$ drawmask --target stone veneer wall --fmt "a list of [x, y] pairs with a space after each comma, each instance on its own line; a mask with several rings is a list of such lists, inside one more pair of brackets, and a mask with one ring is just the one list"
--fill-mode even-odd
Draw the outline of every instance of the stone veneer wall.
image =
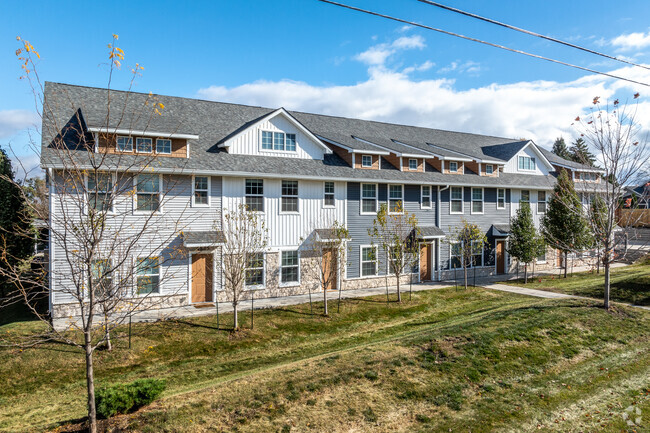
[[[187, 305], [188, 301], [188, 294], [175, 294], [173, 295], [151, 295], [145, 298], [138, 298], [137, 301], [141, 302], [139, 310], [152, 310], [177, 307]], [[67, 303], [65, 304], [54, 304], [52, 307], [51, 315], [54, 319], [79, 317], [80, 313], [80, 309], [78, 303]], [[100, 318], [98, 314], [96, 318]]]

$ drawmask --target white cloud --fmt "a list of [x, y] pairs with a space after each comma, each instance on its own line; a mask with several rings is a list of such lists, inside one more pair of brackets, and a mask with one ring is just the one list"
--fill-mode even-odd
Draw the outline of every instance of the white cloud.
[[415, 71], [420, 72], [426, 71], [430, 69], [436, 64], [428, 60], [423, 63], [419, 65], [416, 65], [408, 67], [402, 70], [402, 73], [407, 74], [408, 74]]
[[25, 110], [0, 110], [0, 139], [10, 137], [20, 131], [33, 126], [39, 123], [39, 119], [37, 114], [31, 111]]
[[[549, 148], [556, 137], [563, 136], [569, 141], [577, 134], [570, 124], [577, 115], [582, 115], [594, 96], [600, 96], [603, 101], [615, 95], [623, 100], [638, 90], [632, 84], [592, 74], [570, 82], [542, 81], [496, 84], [461, 90], [455, 87], [454, 80], [444, 78], [417, 80], [411, 79], [409, 73], [418, 69], [414, 66], [401, 71], [389, 70], [380, 63], [369, 63], [367, 80], [350, 85], [314, 85], [298, 81], [258, 81], [234, 87], [213, 86], [200, 89], [197, 96], [213, 100], [271, 107], [283, 107], [294, 110], [390, 122], [514, 138], [527, 138]], [[650, 71], [625, 67], [610, 73], [645, 82], [650, 82]], [[650, 123], [650, 103], [640, 105], [639, 117]], [[456, 71], [462, 66], [467, 71], [480, 66], [471, 62], [455, 64]], [[426, 61], [420, 68], [430, 69], [434, 64]]]
[[622, 51], [626, 51], [637, 50], [645, 48], [650, 46], [650, 32], [646, 33], [640, 32], [635, 32], [633, 33], [620, 35], [612, 39], [610, 42], [611, 45]]
[[363, 52], [355, 56], [354, 59], [360, 61], [369, 65], [380, 66], [384, 65], [389, 57], [401, 50], [414, 49], [421, 49], [426, 46], [423, 38], [417, 34], [412, 36], [403, 36], [395, 40], [391, 43], [383, 43], [375, 45]]
[[448, 66], [442, 67], [437, 72], [443, 74], [455, 71], [459, 73], [466, 73], [470, 75], [478, 75], [481, 70], [480, 64], [476, 62], [470, 60], [463, 62], [457, 61], [451, 62]]

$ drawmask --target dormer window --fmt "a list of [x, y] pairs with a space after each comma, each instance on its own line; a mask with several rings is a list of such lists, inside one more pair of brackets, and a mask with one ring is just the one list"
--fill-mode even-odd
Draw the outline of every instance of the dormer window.
[[124, 136], [118, 136], [117, 139], [117, 150], [119, 151], [128, 152], [132, 152], [133, 150], [133, 139], [132, 137]]
[[362, 159], [361, 163], [362, 167], [372, 167], [372, 156], [370, 155], [362, 155]]
[[457, 173], [458, 171], [458, 163], [456, 162], [450, 162], [449, 165], [449, 171], [452, 173]]
[[493, 174], [494, 170], [494, 169], [493, 165], [489, 164], [485, 166], [485, 172], [488, 176], [489, 175]]
[[536, 163], [535, 158], [526, 156], [519, 156], [518, 159], [518, 166], [519, 170], [535, 171], [536, 167]]
[[580, 172], [579, 175], [579, 179], [583, 181], [593, 182], [597, 181], [598, 177], [599, 176], [595, 173], [585, 172]]
[[418, 165], [417, 163], [417, 159], [409, 159], [409, 170], [417, 170]]
[[171, 139], [156, 139], [156, 153], [161, 154], [171, 154], [172, 144], [172, 143]]
[[152, 140], [151, 138], [147, 138], [139, 137], [141, 138], [136, 138], [136, 152], [141, 153], [150, 153], [153, 151]]
[[261, 131], [261, 149], [264, 150], [287, 151], [296, 152], [296, 134], [279, 132], [265, 131]]

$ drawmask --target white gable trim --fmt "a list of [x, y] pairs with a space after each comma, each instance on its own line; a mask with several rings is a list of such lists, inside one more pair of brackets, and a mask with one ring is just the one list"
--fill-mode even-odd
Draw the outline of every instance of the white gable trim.
[[584, 172], [593, 173], [606, 174], [605, 170], [601, 169], [593, 168], [578, 168], [567, 165], [565, 165], [561, 163], [553, 162], [552, 165], [561, 167], [577, 172]]
[[[389, 155], [391, 152], [380, 150], [369, 150], [355, 149], [340, 143], [328, 138], [319, 136], [316, 136], [323, 141], [331, 143], [331, 144], [344, 149], [351, 153], [365, 154], [380, 155]], [[372, 143], [368, 143], [374, 146], [379, 147]]]
[[263, 117], [253, 124], [231, 137], [223, 143], [218, 146], [221, 147], [228, 147], [239, 137], [251, 129], [257, 127], [262, 123], [280, 115], [284, 117], [309, 138], [320, 146], [327, 153], [332, 153], [331, 149], [324, 144], [320, 139], [305, 127], [294, 117], [282, 107]]
[[515, 154], [514, 158], [518, 157], [520, 152], [524, 151], [526, 148], [531, 147], [531, 148], [538, 156], [544, 163], [549, 170], [553, 172], [554, 168], [552, 164], [543, 154], [535, 144], [532, 140], [531, 140]]
[[[351, 136], [355, 139], [362, 142], [385, 149], [389, 152], [394, 154], [399, 157], [425, 158], [431, 158], [435, 156], [429, 152], [425, 153], [405, 153], [394, 150], [380, 144], [374, 143], [356, 136]], [[398, 140], [390, 139], [397, 144], [417, 150], [421, 152], [425, 152], [424, 151], [415, 147], [406, 145], [397, 141]]]
[[476, 157], [463, 153], [456, 151], [437, 145], [430, 143], [426, 143], [430, 146], [449, 152], [460, 155], [470, 159], [463, 159], [451, 157], [445, 157], [439, 156], [439, 159], [450, 160], [473, 161], [479, 163], [485, 163], [499, 165], [505, 165], [505, 161], [496, 160], [484, 159]]
[[162, 132], [128, 129], [124, 129], [105, 127], [89, 127], [86, 129], [90, 132], [97, 133], [101, 132], [121, 135], [166, 138], [172, 138], [194, 140], [198, 140], [199, 136], [194, 134], [176, 133]]

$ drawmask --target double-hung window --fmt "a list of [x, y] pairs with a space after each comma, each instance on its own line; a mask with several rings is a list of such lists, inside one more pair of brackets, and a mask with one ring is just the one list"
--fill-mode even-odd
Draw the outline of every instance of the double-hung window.
[[493, 165], [489, 164], [488, 163], [485, 167], [485, 172], [488, 176], [489, 175], [493, 174], [494, 170], [494, 169]]
[[264, 284], [264, 253], [254, 253], [250, 254], [247, 254], [246, 259], [245, 282], [245, 286], [260, 286]]
[[377, 247], [367, 246], [369, 247], [361, 247], [361, 276], [372, 276], [377, 275]]
[[431, 193], [431, 186], [427, 185], [422, 185], [421, 188], [421, 208], [431, 208], [432, 206]]
[[477, 241], [472, 241], [471, 246], [471, 253], [472, 255], [471, 266], [477, 266], [475, 267], [483, 266], [483, 253], [481, 243]]
[[389, 248], [388, 252], [390, 256], [388, 262], [388, 272], [392, 274], [396, 273], [395, 271], [399, 269], [403, 269], [402, 266], [404, 263], [404, 256], [403, 252], [397, 246], [391, 245]]
[[532, 171], [536, 169], [536, 162], [534, 157], [523, 156], [519, 156], [518, 159], [518, 168], [521, 170], [525, 170]]
[[462, 267], [461, 260], [461, 256], [463, 251], [461, 242], [455, 242], [450, 244], [450, 269], [453, 269]]
[[133, 139], [132, 137], [124, 136], [118, 136], [117, 139], [117, 150], [119, 151], [128, 152], [132, 152], [133, 150]]
[[194, 201], [194, 205], [199, 206], [209, 206], [209, 184], [210, 178], [207, 176], [194, 176], [194, 190], [193, 195]]
[[463, 213], [463, 187], [450, 187], [450, 212], [453, 213], [459, 214]]
[[285, 148], [285, 137], [284, 133], [280, 132], [274, 132], [273, 135], [273, 150], [284, 150]]
[[504, 189], [497, 189], [497, 209], [505, 209], [506, 199], [506, 190]]
[[298, 212], [299, 208], [298, 203], [299, 203], [298, 196], [298, 181], [284, 180], [282, 182], [282, 194], [281, 201], [282, 199], [281, 208], [282, 212]]
[[409, 159], [409, 163], [408, 164], [409, 170], [417, 170], [418, 168], [418, 164], [417, 159]]
[[299, 255], [298, 251], [282, 251], [281, 256], [281, 283], [299, 283]]
[[158, 257], [147, 257], [145, 258], [139, 258], [136, 266], [137, 286], [137, 293], [141, 295], [144, 294], [159, 293], [160, 274], [159, 259]]
[[248, 210], [253, 211], [260, 212], [264, 212], [263, 179], [246, 179], [245, 184], [245, 199]]
[[296, 135], [292, 133], [287, 133], [286, 136], [286, 145], [285, 150], [288, 151], [296, 151]]
[[325, 182], [324, 185], [324, 206], [327, 207], [334, 207], [335, 205], [335, 183], [333, 182]]
[[546, 192], [544, 191], [538, 191], [537, 212], [541, 214], [546, 212], [546, 207], [547, 203], [546, 202]]
[[455, 173], [458, 172], [458, 163], [456, 162], [449, 162], [449, 170], [451, 173]]
[[361, 164], [362, 167], [372, 167], [372, 156], [370, 155], [362, 155]]
[[112, 211], [112, 205], [113, 181], [111, 173], [99, 173], [95, 172], [89, 174], [87, 183], [88, 207], [91, 209], [102, 211]]
[[361, 205], [361, 213], [371, 213], [373, 214], [377, 212], [377, 184], [361, 184], [361, 192], [362, 196]]
[[261, 134], [262, 149], [265, 150], [272, 150], [273, 148], [273, 133], [270, 131], [262, 131]]
[[528, 190], [522, 190], [521, 193], [521, 200], [519, 201], [529, 204], [530, 202], [530, 191]]
[[471, 213], [482, 214], [483, 212], [483, 188], [472, 188], [472, 204]]
[[112, 284], [111, 261], [110, 259], [101, 259], [91, 261], [91, 276], [95, 297], [104, 298], [112, 294]]
[[139, 211], [155, 211], [159, 210], [160, 204], [160, 176], [157, 174], [141, 174], [136, 177], [137, 185], [136, 187], [137, 191], [137, 205], [136, 209]]
[[156, 139], [156, 153], [161, 154], [171, 154], [172, 146], [172, 140], [170, 139]]
[[136, 138], [136, 152], [141, 153], [151, 153], [153, 150], [152, 139], [150, 138], [138, 137], [140, 138]]
[[389, 185], [389, 213], [403, 213], [403, 185]]

